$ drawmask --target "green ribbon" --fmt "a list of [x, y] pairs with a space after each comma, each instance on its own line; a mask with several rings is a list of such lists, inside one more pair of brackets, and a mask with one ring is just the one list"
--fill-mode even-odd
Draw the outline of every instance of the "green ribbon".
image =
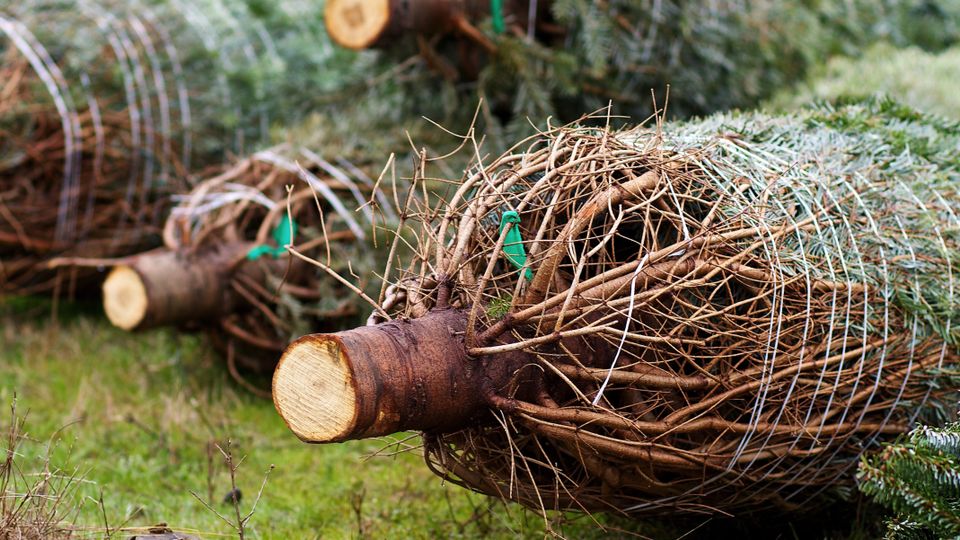
[[297, 225], [295, 221], [291, 220], [287, 214], [284, 214], [273, 232], [272, 237], [276, 244], [276, 247], [264, 244], [253, 247], [247, 254], [246, 258], [251, 261], [255, 261], [266, 255], [270, 256], [275, 259], [279, 258], [286, 250], [286, 246], [292, 245], [297, 232]]
[[506, 29], [503, 7], [503, 0], [491, 0], [491, 8], [492, 24], [494, 32], [499, 35], [504, 33]]
[[[523, 269], [527, 262], [527, 258], [519, 226], [520, 222], [520, 217], [516, 211], [507, 211], [502, 214], [498, 232], [502, 235], [507, 224], [512, 224], [505, 237], [502, 250], [507, 259], [518, 269]], [[534, 276], [530, 268], [526, 268], [525, 276], [528, 281], [532, 280]]]

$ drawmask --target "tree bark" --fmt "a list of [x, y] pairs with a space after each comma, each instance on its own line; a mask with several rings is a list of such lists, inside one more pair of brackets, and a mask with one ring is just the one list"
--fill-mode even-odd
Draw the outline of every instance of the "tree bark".
[[228, 311], [232, 303], [229, 287], [230, 277], [238, 265], [255, 266], [243, 263], [252, 244], [243, 242], [231, 244], [212, 250], [191, 254], [168, 250], [151, 251], [131, 258], [127, 264], [117, 266], [111, 272], [103, 284], [103, 304], [108, 318], [115, 326], [130, 331], [165, 325], [212, 319]]
[[273, 395], [276, 408], [293, 432], [305, 442], [324, 443], [379, 436], [410, 430], [454, 430], [477, 420], [477, 415], [488, 409], [494, 395], [510, 395], [529, 360], [524, 353], [509, 353], [473, 358], [467, 356], [463, 338], [467, 314], [455, 309], [440, 309], [414, 320], [399, 320], [332, 334], [315, 334], [302, 337], [289, 346], [280, 360], [273, 379]]
[[[405, 34], [438, 34], [469, 27], [477, 23], [490, 14], [490, 0], [328, 0], [325, 9], [325, 24], [332, 39], [343, 47], [361, 49], [386, 46]], [[507, 0], [504, 10], [526, 20], [526, 8], [520, 9], [522, 2]]]

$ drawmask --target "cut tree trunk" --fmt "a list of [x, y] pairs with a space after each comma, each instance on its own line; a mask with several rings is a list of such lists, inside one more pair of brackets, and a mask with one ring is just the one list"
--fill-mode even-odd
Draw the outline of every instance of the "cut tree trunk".
[[[170, 250], [157, 250], [131, 258], [126, 264], [115, 266], [103, 284], [103, 301], [106, 315], [114, 326], [130, 331], [171, 324], [211, 319], [228, 311], [231, 304], [229, 289], [230, 276], [245, 259], [246, 254], [252, 246], [248, 243], [234, 243], [218, 249], [189, 254]], [[256, 265], [244, 264], [244, 268]]]
[[[353, 49], [363, 49], [388, 45], [401, 36], [409, 34], [439, 34], [457, 30], [465, 33], [475, 40], [478, 36], [475, 25], [490, 14], [490, 0], [328, 0], [325, 9], [325, 23], [331, 38], [342, 46]], [[504, 12], [525, 18], [528, 12], [520, 5], [528, 2], [506, 1]]]
[[464, 344], [466, 314], [456, 309], [438, 309], [416, 320], [399, 320], [337, 333], [307, 335], [291, 344], [280, 359], [273, 379], [273, 395], [276, 408], [293, 432], [305, 442], [324, 443], [379, 436], [410, 430], [426, 431], [455, 429], [467, 425], [486, 409], [494, 395], [510, 395], [510, 387], [522, 378], [521, 370], [530, 360], [525, 354], [513, 352], [474, 358], [468, 357]]

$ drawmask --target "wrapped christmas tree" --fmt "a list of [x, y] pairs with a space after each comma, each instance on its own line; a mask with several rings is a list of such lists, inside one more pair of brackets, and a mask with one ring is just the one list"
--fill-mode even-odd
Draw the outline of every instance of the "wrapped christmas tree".
[[46, 291], [64, 283], [63, 274], [47, 272], [46, 264], [56, 256], [110, 257], [128, 254], [156, 244], [167, 207], [166, 196], [189, 189], [192, 175], [266, 145], [274, 124], [289, 121], [310, 105], [315, 89], [302, 85], [302, 72], [319, 72], [336, 81], [346, 68], [326, 39], [319, 16], [307, 17], [288, 2], [261, 5], [213, 0], [203, 2], [80, 0], [65, 2], [0, 2], [0, 294]]
[[885, 100], [779, 116], [756, 113], [713, 116], [701, 121], [618, 130], [592, 125], [597, 119], [543, 131], [498, 157], [475, 163], [435, 209], [406, 213], [408, 233], [420, 239], [406, 264], [390, 266], [372, 325], [338, 333], [306, 335], [287, 348], [274, 374], [274, 402], [292, 431], [306, 442], [331, 442], [422, 430], [427, 466], [448, 481], [541, 510], [609, 511], [635, 516], [674, 513], [739, 514], [775, 509], [805, 511], [852, 484], [859, 456], [911, 428], [918, 419], [936, 425], [954, 416], [959, 382], [957, 378], [960, 182], [960, 126]]
[[[407, 111], [456, 125], [464, 110], [472, 111], [479, 97], [488, 104], [488, 135], [500, 135], [494, 130], [507, 119], [505, 140], [530, 131], [528, 119], [556, 118], [566, 122], [614, 102], [616, 112], [641, 120], [652, 112], [650, 92], [663, 96], [668, 84], [674, 90], [670, 108], [672, 116], [685, 117], [753, 105], [793, 85], [834, 54], [856, 55], [865, 47], [879, 41], [939, 50], [960, 39], [960, 5], [945, 0], [860, 0], [841, 2], [798, 2], [782, 0], [737, 1], [619, 0], [566, 0], [472, 1], [328, 0], [325, 21], [333, 40], [347, 48], [379, 48], [383, 75], [371, 89], [378, 100], [391, 100], [395, 116]], [[410, 89], [434, 89], [419, 95]]]
[[[115, 325], [129, 331], [166, 325], [191, 326], [209, 329], [214, 343], [225, 355], [231, 374], [252, 389], [241, 375], [241, 368], [264, 373], [274, 368], [277, 357], [292, 339], [316, 327], [334, 330], [356, 325], [366, 317], [367, 306], [355, 293], [376, 285], [368, 274], [377, 265], [376, 230], [398, 221], [393, 202], [386, 196], [391, 184], [380, 186], [353, 163], [343, 160], [332, 163], [305, 147], [285, 145], [260, 152], [238, 162], [223, 173], [199, 183], [189, 194], [174, 196], [177, 202], [163, 228], [164, 247], [120, 260], [85, 262], [89, 265], [110, 264], [114, 266], [103, 285], [103, 305], [109, 320]], [[336, 278], [340, 275], [363, 274], [366, 281], [352, 291]], [[323, 261], [324, 269], [307, 264], [307, 260]], [[300, 257], [291, 256], [286, 248], [295, 247]]]

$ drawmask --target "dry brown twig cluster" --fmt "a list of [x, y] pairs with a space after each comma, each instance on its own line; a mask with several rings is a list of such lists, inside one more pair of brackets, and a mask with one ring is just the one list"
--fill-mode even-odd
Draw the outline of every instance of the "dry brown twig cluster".
[[91, 276], [90, 268], [70, 264], [76, 256], [90, 259], [124, 256], [157, 246], [172, 194], [191, 190], [195, 177], [204, 178], [232, 159], [271, 142], [273, 122], [290, 122], [303, 105], [308, 86], [291, 84], [299, 73], [285, 63], [292, 56], [303, 62], [297, 69], [316, 68], [330, 58], [326, 53], [306, 58], [299, 49], [326, 44], [308, 24], [282, 8], [256, 12], [244, 3], [196, 2], [152, 2], [105, 0], [56, 2], [7, 2], [0, 17], [0, 260], [0, 295], [84, 291], [82, 278]]

